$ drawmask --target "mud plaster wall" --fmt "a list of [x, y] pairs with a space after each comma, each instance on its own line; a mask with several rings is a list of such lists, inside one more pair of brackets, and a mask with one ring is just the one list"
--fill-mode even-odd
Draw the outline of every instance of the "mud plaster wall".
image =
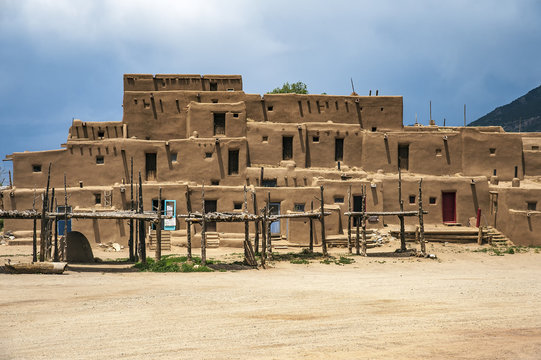
[[[202, 103], [192, 102], [188, 105], [187, 124], [187, 133], [190, 137], [196, 135], [201, 138], [222, 137], [246, 137], [246, 108], [244, 102], [223, 104], [217, 103]], [[225, 114], [225, 135], [218, 135], [214, 133], [214, 114]]]
[[242, 77], [239, 75], [204, 75], [204, 76], [192, 74], [159, 74], [155, 75], [147, 74], [124, 74], [124, 91], [158, 91], [181, 90], [188, 90], [209, 91], [213, 90], [211, 83], [215, 84], [214, 90], [221, 91], [225, 91], [229, 90], [238, 91], [242, 90]]

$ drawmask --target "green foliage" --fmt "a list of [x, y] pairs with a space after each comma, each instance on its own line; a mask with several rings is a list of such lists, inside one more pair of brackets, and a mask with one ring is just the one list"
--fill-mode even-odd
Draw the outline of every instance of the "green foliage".
[[[141, 271], [158, 272], [212, 272], [213, 270], [206, 266], [201, 266], [201, 259], [198, 257], [194, 257], [190, 263], [186, 256], [164, 255], [159, 261], [155, 261], [153, 258], [147, 257], [147, 261], [145, 265], [140, 261], [133, 266]], [[213, 260], [208, 260], [206, 264], [212, 264]]]
[[276, 88], [269, 92], [267, 93], [272, 94], [294, 93], [299, 94], [308, 94], [307, 85], [300, 81], [295, 83], [290, 84], [289, 82], [284, 83], [281, 88], [279, 87]]
[[290, 263], [293, 264], [309, 264], [310, 262], [308, 260], [304, 259], [300, 258], [302, 259], [294, 259], [290, 260]]
[[2, 231], [4, 227], [4, 219], [0, 219], [0, 231]]
[[342, 264], [351, 264], [355, 262], [355, 260], [354, 259], [342, 256], [341, 255], [338, 261], [337, 259], [337, 263]]

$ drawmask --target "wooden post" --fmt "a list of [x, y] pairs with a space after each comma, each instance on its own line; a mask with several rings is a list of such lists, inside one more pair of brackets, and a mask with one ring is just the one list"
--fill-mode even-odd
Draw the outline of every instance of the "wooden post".
[[[348, 223], [347, 234], [348, 236], [347, 241], [348, 251], [351, 255], [352, 251], [351, 232], [351, 215], [348, 215]], [[348, 212], [351, 212], [351, 184], [348, 188]]]
[[203, 266], [206, 265], [206, 218], [205, 209], [204, 188], [204, 183], [203, 181], [202, 188], [202, 220], [201, 241], [201, 263]]
[[[400, 225], [400, 233], [401, 247], [401, 251], [406, 251], [405, 232], [404, 216], [399, 215]], [[398, 183], [399, 198], [400, 212], [403, 212], [404, 210], [403, 202], [402, 197], [402, 186], [401, 173], [400, 160], [400, 156], [398, 161], [398, 165], [399, 185]]]
[[[161, 259], [161, 250], [162, 244], [161, 240], [162, 230], [162, 221], [160, 217], [155, 225], [156, 227], [156, 246], [155, 257], [156, 261], [162, 260]], [[160, 216], [161, 218], [162, 213], [162, 189], [160, 186], [159, 190], [158, 205], [158, 216]]]
[[483, 243], [483, 227], [481, 226], [479, 226], [479, 229], [477, 241], [478, 245], [482, 245]]
[[54, 245], [53, 260], [54, 262], [58, 262], [59, 261], [58, 246], [58, 219], [59, 218], [55, 217], [54, 222]]
[[320, 192], [321, 200], [320, 198], [321, 204], [321, 219], [320, 217], [321, 225], [321, 232], [322, 250], [323, 256], [327, 257], [328, 256], [326, 244], [325, 227], [324, 206], [324, 189], [322, 185], [320, 187]]
[[64, 189], [65, 197], [64, 195], [65, 200], [64, 207], [64, 239], [62, 245], [62, 256], [61, 258], [65, 261], [67, 261], [68, 257], [67, 258], [68, 252], [67, 234], [68, 232], [68, 205], [67, 184], [66, 175], [64, 172]]
[[266, 255], [267, 243], [266, 245], [267, 231], [267, 207], [266, 207], [264, 208], [263, 209], [263, 217], [261, 233], [262, 233], [261, 255], [261, 264], [263, 268], [265, 265]]
[[268, 250], [271, 257], [272, 255], [272, 244], [271, 235], [272, 237], [271, 231], [271, 227], [272, 221], [269, 221], [268, 219], [271, 214], [270, 213], [270, 192], [268, 192], [267, 201], [267, 209], [266, 207], [267, 213], [267, 242]]
[[[249, 234], [249, 221], [247, 220], [245, 221], [244, 222], [244, 230], [245, 234], [244, 243], [244, 251], [245, 261], [248, 265], [250, 263], [248, 259], [249, 254], [248, 251], [249, 241], [250, 243]], [[248, 212], [247, 190], [246, 185], [245, 184], [244, 187], [244, 202], [243, 211], [246, 215]]]
[[[53, 231], [52, 227], [55, 223], [56, 217], [54, 220], [49, 218], [47, 221], [47, 241], [46, 256], [47, 260], [51, 260], [53, 255]], [[49, 212], [53, 212], [55, 204], [55, 189], [53, 186], [51, 193], [51, 198], [50, 203]]]
[[[145, 237], [146, 233], [145, 228], [145, 222], [142, 218], [139, 223], [139, 245], [141, 257], [141, 261], [144, 265], [147, 261], [146, 256], [146, 248]], [[142, 214], [144, 210], [143, 207], [143, 201], [142, 186], [141, 173], [139, 170], [139, 212]]]
[[48, 208], [48, 196], [50, 181], [51, 163], [49, 163], [47, 181], [47, 185], [45, 191], [43, 195], [42, 208], [41, 222], [40, 243], [40, 251], [39, 262], [43, 262], [45, 259], [46, 239], [47, 227], [47, 222], [45, 214]]
[[421, 250], [421, 255], [425, 256], [426, 252], [426, 244], [424, 234], [424, 226], [423, 213], [422, 192], [422, 177], [419, 183], [419, 197], [418, 201], [419, 207], [419, 239]]
[[[130, 232], [128, 241], [129, 253], [129, 260], [131, 261], [135, 261], [136, 255], [135, 257], [134, 244], [134, 220], [130, 218], [129, 223], [129, 232]], [[133, 176], [133, 157], [131, 157], [130, 178], [130, 211], [134, 211], [134, 199]]]
[[[33, 253], [33, 262], [37, 262], [37, 219], [33, 217], [33, 240], [32, 244], [33, 248], [32, 255]], [[35, 210], [36, 193], [36, 189], [34, 187], [34, 193], [32, 210], [36, 211]]]
[[[309, 249], [312, 253], [313, 252], [314, 242], [313, 223], [313, 220], [311, 216], [309, 219]], [[313, 201], [311, 201], [311, 212], [313, 213], [314, 208], [313, 207]]]
[[[136, 262], [139, 261], [140, 257], [139, 248], [139, 222], [133, 224], [135, 229], [134, 234], [134, 259]], [[139, 209], [139, 200], [138, 193], [139, 195], [139, 190], [140, 189], [136, 188], [135, 195], [135, 208], [138, 213]]]
[[367, 204], [366, 195], [366, 186], [363, 186], [362, 195], [362, 216], [361, 220], [362, 228], [362, 244], [361, 255], [366, 256], [367, 256], [366, 252], [367, 248], [366, 241], [366, 224], [367, 218], [365, 212], [366, 214], [366, 202]]
[[[187, 239], [187, 256], [188, 260], [192, 260], [192, 252], [191, 233], [191, 228], [192, 222], [190, 221], [186, 221]], [[188, 216], [191, 216], [192, 210], [190, 195], [190, 191], [189, 186], [186, 186], [186, 201]]]
[[[255, 252], [257, 253], [259, 250], [259, 225], [260, 221], [259, 220], [255, 220], [255, 237], [254, 242]], [[252, 193], [253, 206], [254, 210], [254, 215], [258, 216], [257, 201], [256, 194], [254, 190]]]

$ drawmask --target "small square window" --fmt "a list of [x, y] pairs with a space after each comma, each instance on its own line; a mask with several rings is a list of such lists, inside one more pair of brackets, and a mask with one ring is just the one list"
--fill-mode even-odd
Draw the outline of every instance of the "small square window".
[[96, 156], [96, 164], [104, 164], [104, 156]]
[[99, 193], [95, 193], [94, 196], [95, 203], [96, 205], [100, 205], [101, 203], [101, 194]]
[[211, 185], [217, 186], [218, 184], [219, 186], [219, 180], [211, 180]]
[[275, 178], [273, 179], [263, 179], [262, 184], [263, 187], [277, 187], [277, 179]]
[[334, 197], [334, 203], [344, 203], [344, 197]]
[[304, 212], [305, 210], [305, 204], [303, 203], [295, 203], [294, 206], [294, 211], [300, 212]]
[[531, 149], [534, 150], [539, 150], [539, 146], [535, 145], [532, 145]]
[[41, 164], [35, 164], [33, 165], [32, 166], [32, 171], [35, 172], [41, 172], [42, 170]]
[[429, 200], [429, 204], [433, 205], [436, 204], [436, 197], [430, 197]]
[[212, 101], [211, 99], [212, 103], [218, 103], [218, 99], [212, 99]]
[[495, 155], [496, 151], [496, 149], [494, 148], [490, 148], [489, 151], [490, 155]]
[[170, 152], [170, 161], [173, 162], [177, 162], [177, 154], [176, 152], [172, 152], [171, 154]]
[[267, 110], [268, 108], [268, 111], [273, 111], [273, 106], [268, 106]]
[[409, 203], [411, 204], [415, 204], [416, 196], [414, 195], [410, 195], [409, 198]]
[[239, 116], [239, 114], [237, 113], [233, 113], [233, 117], [236, 118], [240, 117]]
[[262, 136], [262, 142], [268, 142], [268, 136]]
[[105, 135], [105, 131], [103, 130], [98, 130], [98, 134], [97, 132], [98, 138], [103, 139]]
[[381, 106], [380, 111], [384, 111], [384, 108], [382, 107]]
[[205, 152], [205, 158], [211, 158], [212, 156], [212, 152]]
[[435, 150], [435, 154], [437, 157], [441, 157], [442, 155], [442, 149], [439, 148]]
[[313, 135], [312, 140], [314, 143], [318, 143], [319, 141], [319, 136], [314, 136]]
[[534, 211], [536, 211], [536, 207], [537, 203], [536, 201], [531, 201], [527, 202], [527, 210]]
[[376, 132], [377, 131], [377, 127], [372, 127], [371, 131], [372, 129], [372, 132]]
[[241, 202], [234, 202], [234, 210], [241, 210], [243, 206], [243, 203]]

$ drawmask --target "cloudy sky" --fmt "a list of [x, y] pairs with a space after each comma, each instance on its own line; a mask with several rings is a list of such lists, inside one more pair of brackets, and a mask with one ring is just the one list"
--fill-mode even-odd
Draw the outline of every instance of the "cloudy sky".
[[428, 123], [430, 99], [432, 102], [432, 117], [440, 124], [447, 118], [447, 124], [460, 125], [463, 121], [463, 106], [467, 103], [467, 120], [472, 121], [541, 84], [541, 2], [535, 0], [369, 1], [282, 1], [200, 0], [196, 1], [136, 0], [0, 0], [0, 119], [1, 129], [0, 156], [24, 150], [56, 149], [65, 141], [72, 118], [94, 121], [120, 121], [122, 117], [122, 74], [127, 73], [153, 73], [242, 74], [246, 93], [264, 93], [286, 81], [307, 83], [310, 93], [347, 94], [351, 92], [350, 77], [358, 94], [367, 94], [370, 89], [388, 95], [402, 95], [404, 99], [404, 125], [413, 123], [417, 114], [420, 123]]

